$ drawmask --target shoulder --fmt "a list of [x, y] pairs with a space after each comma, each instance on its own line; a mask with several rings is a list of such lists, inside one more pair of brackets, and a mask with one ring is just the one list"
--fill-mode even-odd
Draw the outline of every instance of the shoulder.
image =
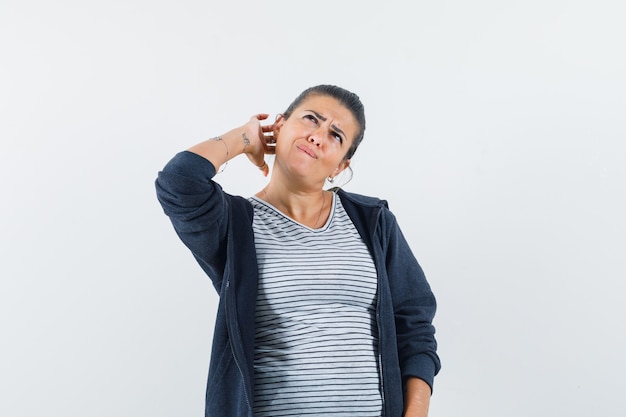
[[343, 204], [352, 204], [363, 207], [368, 207], [373, 209], [380, 208], [384, 208], [388, 209], [388, 205], [387, 201], [379, 198], [378, 197], [368, 196], [360, 194], [348, 192], [340, 188], [334, 190], [341, 199]]
[[389, 209], [387, 201], [379, 198], [355, 193], [347, 192], [338, 188], [336, 192], [344, 208], [359, 231], [366, 234], [372, 231], [385, 235], [394, 228], [395, 223], [395, 217]]
[[224, 193], [224, 196], [230, 207], [231, 214], [236, 218], [239, 216], [243, 216], [251, 220], [253, 216], [254, 209], [252, 204], [248, 198], [242, 196], [229, 194], [230, 193]]

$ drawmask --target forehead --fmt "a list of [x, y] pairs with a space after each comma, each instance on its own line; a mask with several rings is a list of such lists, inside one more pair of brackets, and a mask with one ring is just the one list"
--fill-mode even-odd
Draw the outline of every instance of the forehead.
[[333, 123], [332, 124], [343, 130], [350, 139], [353, 139], [358, 129], [358, 124], [350, 109], [348, 108], [338, 100], [330, 96], [320, 95], [312, 95], [303, 100], [301, 104], [293, 111], [314, 111]]

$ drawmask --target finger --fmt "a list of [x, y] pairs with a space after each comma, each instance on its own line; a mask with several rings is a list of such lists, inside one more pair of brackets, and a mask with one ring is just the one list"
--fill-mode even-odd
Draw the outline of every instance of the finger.
[[265, 144], [271, 144], [275, 145], [276, 143], [276, 139], [273, 133], [274, 132], [263, 132], [263, 139]]
[[265, 161], [264, 159], [263, 162], [261, 165], [257, 165], [257, 169], [258, 167], [262, 172], [264, 176], [267, 176], [269, 172], [269, 167]]
[[268, 118], [269, 116], [269, 114], [265, 113], [259, 113], [252, 117], [258, 120], [264, 120]]
[[276, 141], [274, 137], [270, 135], [268, 135], [264, 137], [265, 141], [264, 146], [264, 153], [267, 154], [275, 154], [276, 146]]

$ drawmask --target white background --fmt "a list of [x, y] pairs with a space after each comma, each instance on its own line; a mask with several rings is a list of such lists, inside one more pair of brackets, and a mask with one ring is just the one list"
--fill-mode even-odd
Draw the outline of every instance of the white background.
[[[331, 82], [359, 93], [365, 105], [368, 122], [365, 141], [353, 161], [355, 176], [345, 189], [388, 199], [439, 300], [436, 324], [443, 369], [437, 378], [430, 412], [432, 417], [623, 416], [626, 411], [625, 255], [626, 251], [626, 7], [622, 1], [325, 1], [261, 1], [160, 0], [56, 1], [0, 0], [0, 416], [203, 416], [204, 394], [216, 300], [212, 287], [172, 229], [155, 198], [153, 182], [158, 170], [179, 150], [241, 124], [257, 112], [280, 113], [304, 87]], [[231, 192], [248, 196], [261, 188], [266, 180], [244, 160], [233, 160], [218, 180]]]

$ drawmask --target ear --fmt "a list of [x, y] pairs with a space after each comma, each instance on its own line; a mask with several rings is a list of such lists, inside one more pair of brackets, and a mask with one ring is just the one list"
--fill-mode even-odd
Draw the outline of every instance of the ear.
[[275, 121], [273, 125], [273, 134], [275, 139], [277, 138], [278, 134], [284, 123], [285, 119], [283, 114], [278, 114]]
[[334, 171], [330, 177], [335, 177], [350, 166], [350, 159], [344, 159]]

